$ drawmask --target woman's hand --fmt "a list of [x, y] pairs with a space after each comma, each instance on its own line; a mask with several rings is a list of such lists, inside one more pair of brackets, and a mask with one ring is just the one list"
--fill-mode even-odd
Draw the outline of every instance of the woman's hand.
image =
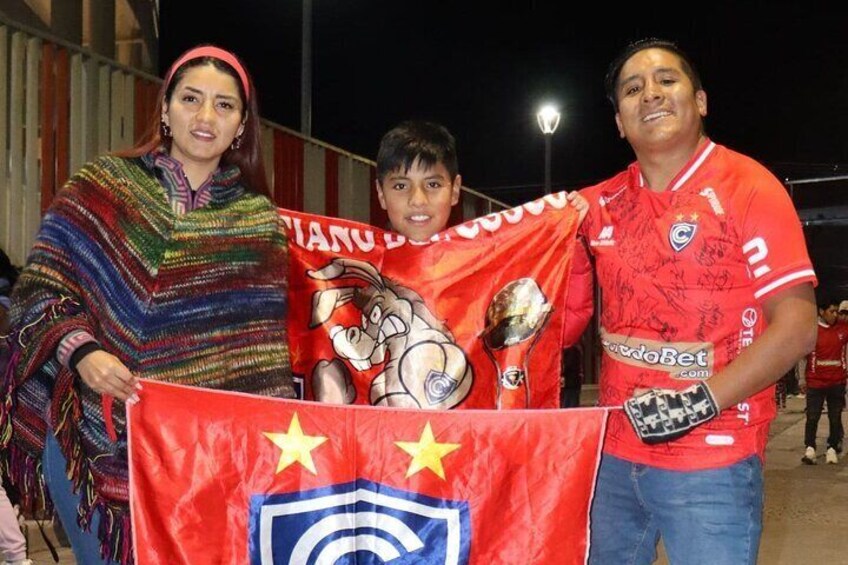
[[114, 397], [130, 404], [135, 404], [139, 399], [136, 390], [142, 389], [139, 380], [118, 358], [103, 350], [96, 350], [86, 355], [76, 364], [76, 369], [83, 380], [91, 389], [98, 393]]
[[586, 216], [589, 210], [589, 202], [584, 196], [577, 191], [572, 191], [567, 193], [566, 198], [569, 204], [577, 210], [579, 215], [578, 220], [578, 226]]

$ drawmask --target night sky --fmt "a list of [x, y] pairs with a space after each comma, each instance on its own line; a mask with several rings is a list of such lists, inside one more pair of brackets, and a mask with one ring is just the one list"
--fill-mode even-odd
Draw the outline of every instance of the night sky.
[[[565, 116], [553, 138], [552, 175], [554, 189], [583, 187], [600, 181], [624, 168], [633, 158], [628, 144], [617, 136], [610, 104], [604, 98], [602, 82], [609, 61], [630, 41], [650, 36], [674, 40], [696, 61], [708, 96], [707, 132], [714, 140], [760, 160], [782, 180], [848, 175], [848, 28], [837, 4], [768, 2], [651, 3], [616, 10], [614, 2], [583, 3], [580, 17], [563, 1], [520, 1], [510, 10], [485, 10], [487, 3], [390, 0], [313, 0], [313, 137], [373, 160], [382, 133], [407, 118], [431, 119], [445, 124], [457, 137], [460, 169], [465, 185], [514, 205], [540, 196], [544, 177], [544, 141], [534, 116], [542, 102], [557, 102]], [[293, 129], [299, 129], [301, 0], [170, 0], [161, 2], [160, 68], [162, 73], [181, 51], [200, 42], [213, 42], [236, 52], [246, 61], [256, 81], [262, 116]], [[812, 259], [820, 278], [819, 299], [848, 299], [848, 214], [841, 221], [805, 228]], [[793, 193], [797, 208], [848, 205], [848, 182], [804, 186]]]
[[[846, 172], [848, 161], [848, 35], [844, 19], [833, 10], [770, 2], [661, 3], [663, 8], [639, 6], [621, 10], [606, 2], [580, 7], [591, 14], [578, 16], [561, 1], [512, 2], [517, 8], [493, 11], [482, 8], [489, 3], [389, 0], [313, 0], [313, 137], [373, 160], [381, 134], [404, 118], [427, 118], [443, 123], [456, 135], [464, 184], [515, 204], [538, 195], [544, 174], [544, 142], [535, 120], [535, 111], [544, 100], [558, 103], [565, 115], [553, 138], [552, 177], [555, 188], [583, 187], [614, 174], [632, 160], [632, 153], [615, 129], [612, 110], [603, 93], [602, 82], [608, 61], [628, 42], [650, 35], [674, 40], [696, 60], [708, 95], [707, 131], [713, 140], [756, 157], [784, 179]], [[299, 130], [300, 30], [300, 0], [243, 0], [227, 2], [184, 0], [161, 2], [160, 65], [163, 71], [183, 49], [199, 42], [214, 42], [238, 52], [246, 61], [256, 80], [263, 117]]]

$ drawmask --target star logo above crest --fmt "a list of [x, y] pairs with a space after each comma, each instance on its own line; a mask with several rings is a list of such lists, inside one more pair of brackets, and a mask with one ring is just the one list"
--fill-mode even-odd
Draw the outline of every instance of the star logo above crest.
[[447, 443], [437, 443], [428, 420], [418, 442], [394, 442], [397, 446], [412, 457], [406, 476], [408, 478], [426, 468], [430, 470], [443, 480], [446, 478], [442, 464], [442, 458], [461, 447], [461, 444]]
[[297, 412], [292, 417], [287, 433], [279, 433], [263, 432], [263, 434], [276, 445], [282, 449], [276, 472], [279, 473], [297, 461], [313, 474], [318, 475], [312, 458], [311, 451], [328, 440], [325, 436], [309, 436], [304, 434], [299, 422]]

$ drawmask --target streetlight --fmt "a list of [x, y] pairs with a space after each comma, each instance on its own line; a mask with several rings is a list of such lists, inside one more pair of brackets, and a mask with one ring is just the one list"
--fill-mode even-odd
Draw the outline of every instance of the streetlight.
[[538, 124], [545, 138], [545, 175], [544, 188], [545, 194], [551, 194], [551, 139], [553, 134], [557, 128], [560, 120], [560, 112], [552, 105], [544, 105], [538, 112], [536, 116]]

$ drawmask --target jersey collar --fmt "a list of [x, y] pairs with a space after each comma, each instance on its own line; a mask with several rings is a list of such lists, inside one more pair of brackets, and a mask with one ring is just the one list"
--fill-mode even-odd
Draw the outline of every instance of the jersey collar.
[[[693, 155], [689, 162], [680, 171], [671, 184], [670, 191], [674, 192], [680, 189], [702, 165], [709, 155], [712, 153], [716, 146], [716, 144], [707, 138], [707, 142], [702, 145]], [[631, 164], [631, 172], [637, 179], [637, 186], [640, 188], [646, 188], [646, 182], [637, 161]]]

